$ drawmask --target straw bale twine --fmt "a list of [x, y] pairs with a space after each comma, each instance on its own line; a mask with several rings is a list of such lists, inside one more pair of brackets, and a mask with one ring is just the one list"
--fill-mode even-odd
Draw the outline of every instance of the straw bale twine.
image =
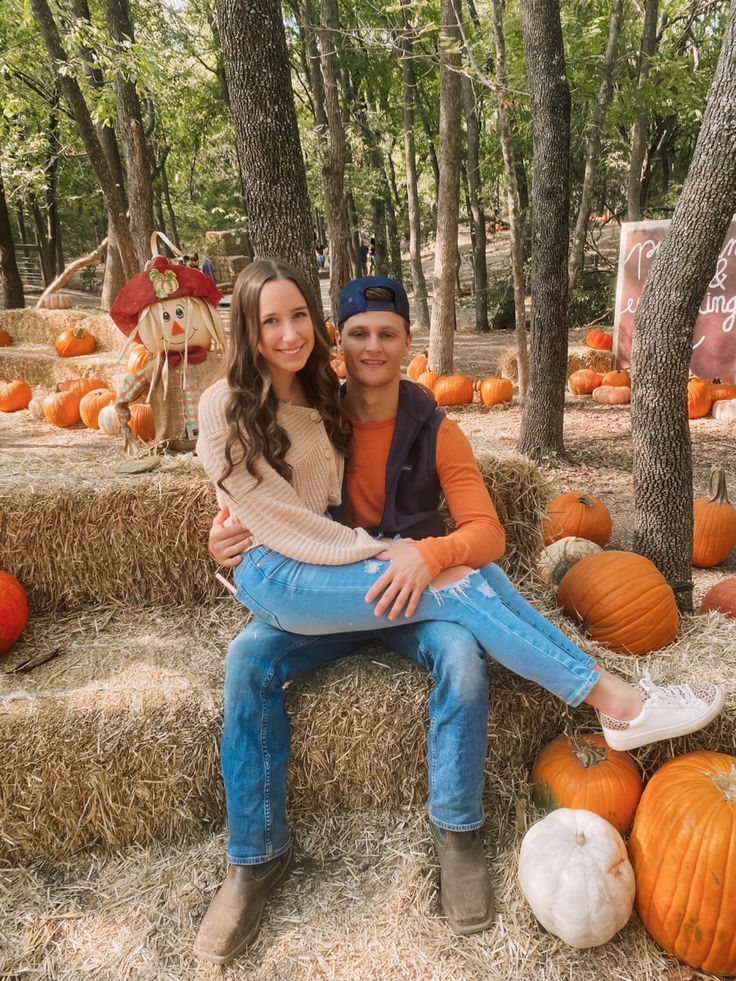
[[13, 346], [0, 349], [0, 379], [23, 378], [33, 387], [47, 391], [53, 390], [57, 383], [70, 378], [90, 376], [102, 379], [115, 388], [119, 386], [126, 372], [125, 363], [120, 361], [117, 355], [104, 352], [70, 358], [61, 358], [50, 348], [36, 344], [27, 344], [22, 346]]
[[[583, 349], [577, 350], [573, 349], [568, 352], [567, 378], [575, 371], [585, 368], [600, 372], [605, 372], [611, 370], [614, 356], [612, 351], [600, 351], [589, 349]], [[513, 381], [518, 381], [517, 354], [514, 348], [505, 350], [501, 355], [498, 366], [498, 370], [503, 377], [509, 378]]]
[[124, 336], [107, 313], [98, 312], [91, 314], [89, 310], [75, 309], [64, 310], [22, 309], [0, 312], [0, 327], [8, 331], [13, 337], [16, 344], [23, 344], [52, 346], [55, 339], [64, 329], [82, 327], [95, 336], [100, 351], [120, 351], [125, 341]]

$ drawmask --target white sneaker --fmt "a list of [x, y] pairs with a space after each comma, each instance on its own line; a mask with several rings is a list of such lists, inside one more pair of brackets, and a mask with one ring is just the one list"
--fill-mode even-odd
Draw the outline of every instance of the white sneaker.
[[603, 715], [599, 715], [604, 737], [608, 745], [614, 750], [630, 750], [655, 742], [684, 735], [696, 731], [711, 722], [720, 712], [723, 706], [724, 694], [722, 689], [712, 684], [659, 686], [653, 683], [648, 671], [637, 686], [644, 696], [643, 708], [637, 717], [628, 721], [619, 720]]

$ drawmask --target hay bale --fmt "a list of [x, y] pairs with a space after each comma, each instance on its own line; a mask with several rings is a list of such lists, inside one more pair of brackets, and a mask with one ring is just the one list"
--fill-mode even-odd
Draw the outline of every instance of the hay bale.
[[54, 340], [63, 330], [73, 327], [82, 327], [96, 336], [99, 351], [120, 351], [126, 339], [107, 313], [96, 312], [92, 313], [85, 309], [53, 310], [20, 309], [0, 312], [0, 327], [6, 330], [13, 338], [15, 344], [38, 344], [53, 346]]
[[[606, 372], [612, 369], [614, 357], [613, 353], [609, 351], [599, 351], [591, 349], [573, 349], [568, 352], [567, 378], [575, 371], [586, 368], [599, 372]], [[501, 353], [497, 369], [500, 374], [514, 381], [518, 380], [517, 358], [516, 349], [510, 348]]]
[[119, 356], [111, 353], [102, 352], [89, 355], [67, 358], [61, 358], [48, 346], [25, 344], [21, 346], [0, 347], [0, 379], [10, 380], [17, 377], [26, 380], [32, 387], [44, 391], [52, 391], [57, 383], [71, 378], [88, 376], [100, 378], [114, 387], [118, 387], [126, 372], [125, 362], [120, 360]]

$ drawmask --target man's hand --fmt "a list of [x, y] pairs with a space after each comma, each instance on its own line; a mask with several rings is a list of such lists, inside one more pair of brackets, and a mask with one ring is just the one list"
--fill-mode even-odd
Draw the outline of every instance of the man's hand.
[[209, 534], [208, 545], [209, 552], [212, 557], [219, 565], [233, 568], [242, 562], [242, 552], [252, 546], [253, 542], [249, 529], [237, 520], [230, 517], [229, 508], [225, 505], [214, 518]]
[[390, 608], [388, 620], [396, 620], [403, 610], [406, 616], [410, 616], [415, 612], [423, 591], [435, 579], [417, 547], [407, 539], [392, 541], [383, 552], [375, 557], [392, 562], [389, 568], [376, 581], [366, 595], [365, 602], [372, 603], [380, 596], [374, 611], [377, 616], [381, 616]]

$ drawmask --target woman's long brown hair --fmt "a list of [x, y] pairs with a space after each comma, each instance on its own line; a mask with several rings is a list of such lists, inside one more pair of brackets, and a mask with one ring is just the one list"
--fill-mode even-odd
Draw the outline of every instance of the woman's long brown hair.
[[269, 365], [258, 350], [260, 331], [260, 297], [263, 286], [270, 281], [285, 279], [292, 281], [303, 295], [314, 327], [314, 347], [304, 367], [298, 373], [306, 397], [322, 418], [329, 438], [337, 450], [347, 456], [350, 439], [350, 427], [342, 412], [338, 378], [329, 363], [330, 346], [322, 312], [299, 271], [280, 259], [260, 259], [251, 263], [237, 278], [231, 300], [230, 337], [227, 376], [230, 393], [226, 416], [230, 429], [225, 448], [227, 469], [218, 481], [220, 488], [238, 463], [244, 462], [249, 472], [258, 479], [256, 460], [261, 457], [288, 481], [291, 477], [291, 468], [285, 459], [291, 443], [287, 434], [277, 421], [278, 401], [273, 391]]

